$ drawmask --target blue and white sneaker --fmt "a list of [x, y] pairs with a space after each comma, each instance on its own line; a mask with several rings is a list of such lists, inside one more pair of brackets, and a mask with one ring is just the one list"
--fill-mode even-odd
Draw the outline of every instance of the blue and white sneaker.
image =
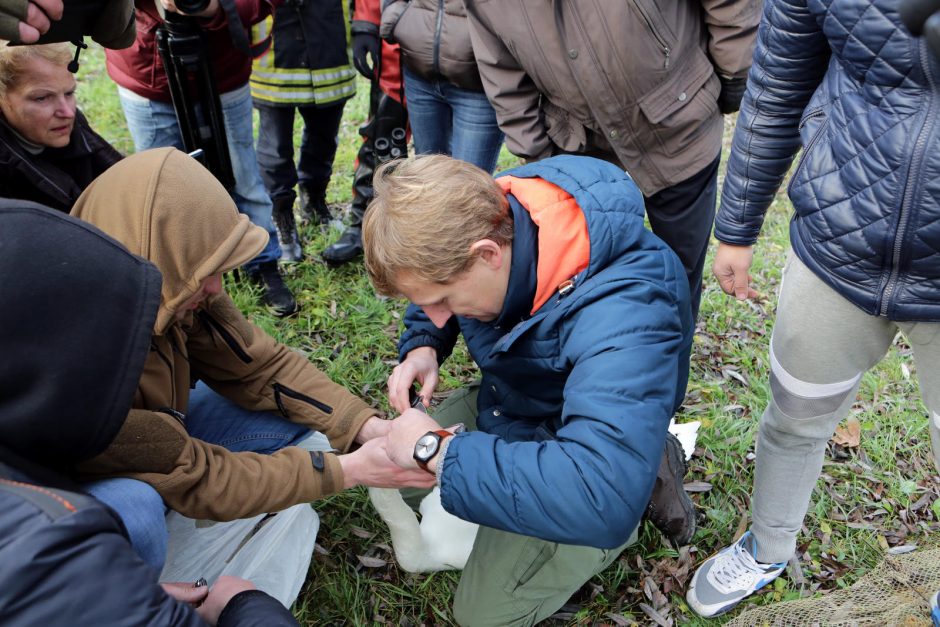
[[686, 597], [691, 608], [698, 614], [704, 617], [711, 617], [727, 612], [747, 597], [775, 579], [783, 572], [787, 562], [764, 564], [756, 561], [756, 542], [749, 530], [732, 545], [723, 549], [702, 563], [693, 576]]
[[931, 616], [933, 623], [933, 627], [940, 627], [940, 590], [931, 598], [931, 610], [932, 608]]

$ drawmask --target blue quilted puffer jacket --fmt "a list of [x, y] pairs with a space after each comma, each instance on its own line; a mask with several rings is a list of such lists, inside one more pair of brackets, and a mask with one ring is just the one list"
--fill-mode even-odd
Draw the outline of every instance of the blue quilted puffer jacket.
[[417, 307], [409, 307], [399, 348], [402, 358], [418, 346], [433, 346], [442, 360], [449, 354], [460, 332], [483, 375], [478, 400], [477, 431], [455, 435], [442, 462], [441, 495], [443, 507], [463, 520], [560, 543], [612, 548], [623, 545], [645, 511], [660, 459], [668, 421], [684, 396], [693, 328], [686, 275], [676, 255], [644, 226], [643, 198], [634, 182], [614, 165], [588, 157], [558, 156], [504, 173], [519, 178], [541, 178], [571, 193], [585, 217], [591, 249], [587, 268], [573, 277], [573, 290], [557, 293], [533, 313], [539, 236], [545, 229], [563, 228], [548, 220], [537, 228], [514, 194], [507, 195], [515, 222], [508, 290], [500, 316], [491, 323], [454, 316], [443, 329], [437, 329]]
[[746, 246], [756, 241], [764, 215], [800, 146], [804, 153], [787, 189], [795, 210], [790, 231], [793, 250], [812, 271], [843, 296], [868, 313], [899, 321], [940, 321], [940, 64], [920, 39], [912, 37], [899, 22], [896, 0], [766, 0], [747, 91], [738, 119], [715, 231], [719, 241]]

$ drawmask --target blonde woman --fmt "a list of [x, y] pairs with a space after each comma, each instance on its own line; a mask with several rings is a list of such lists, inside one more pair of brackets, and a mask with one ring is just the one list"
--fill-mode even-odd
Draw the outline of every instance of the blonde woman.
[[29, 46], [13, 46], [4, 41], [0, 45], [0, 197], [31, 200], [67, 213], [86, 186], [101, 173], [122, 158], [121, 154], [93, 130], [77, 107], [75, 98], [76, 80], [68, 68], [72, 55], [70, 44], [61, 43]]

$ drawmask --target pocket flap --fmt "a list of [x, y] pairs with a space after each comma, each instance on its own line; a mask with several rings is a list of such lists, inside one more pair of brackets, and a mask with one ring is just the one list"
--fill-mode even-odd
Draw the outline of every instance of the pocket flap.
[[641, 98], [639, 105], [644, 114], [650, 122], [655, 124], [660, 122], [689, 103], [712, 75], [714, 70], [712, 66], [704, 56], [695, 56], [689, 65], [688, 69], [683, 71], [675, 71], [662, 83]]

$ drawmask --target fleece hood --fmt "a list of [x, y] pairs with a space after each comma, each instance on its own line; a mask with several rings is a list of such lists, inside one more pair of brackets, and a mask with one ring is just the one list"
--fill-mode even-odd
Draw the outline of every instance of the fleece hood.
[[193, 158], [175, 148], [161, 148], [131, 155], [113, 166], [93, 181], [75, 203], [72, 215], [95, 225], [119, 241], [132, 252], [154, 263], [163, 275], [161, 302], [153, 332], [161, 336], [170, 326], [179, 307], [198, 291], [203, 280], [212, 275], [233, 269], [254, 258], [267, 245], [268, 235], [265, 230], [250, 223], [248, 217], [239, 213], [229, 194], [211, 173]]
[[26, 201], [0, 200], [0, 344], [4, 355], [0, 362], [0, 455], [5, 451], [34, 464], [61, 469], [99, 454], [112, 442], [127, 417], [149, 350], [152, 328], [160, 299], [160, 274], [152, 265], [129, 254], [121, 245], [93, 227], [61, 213]]

